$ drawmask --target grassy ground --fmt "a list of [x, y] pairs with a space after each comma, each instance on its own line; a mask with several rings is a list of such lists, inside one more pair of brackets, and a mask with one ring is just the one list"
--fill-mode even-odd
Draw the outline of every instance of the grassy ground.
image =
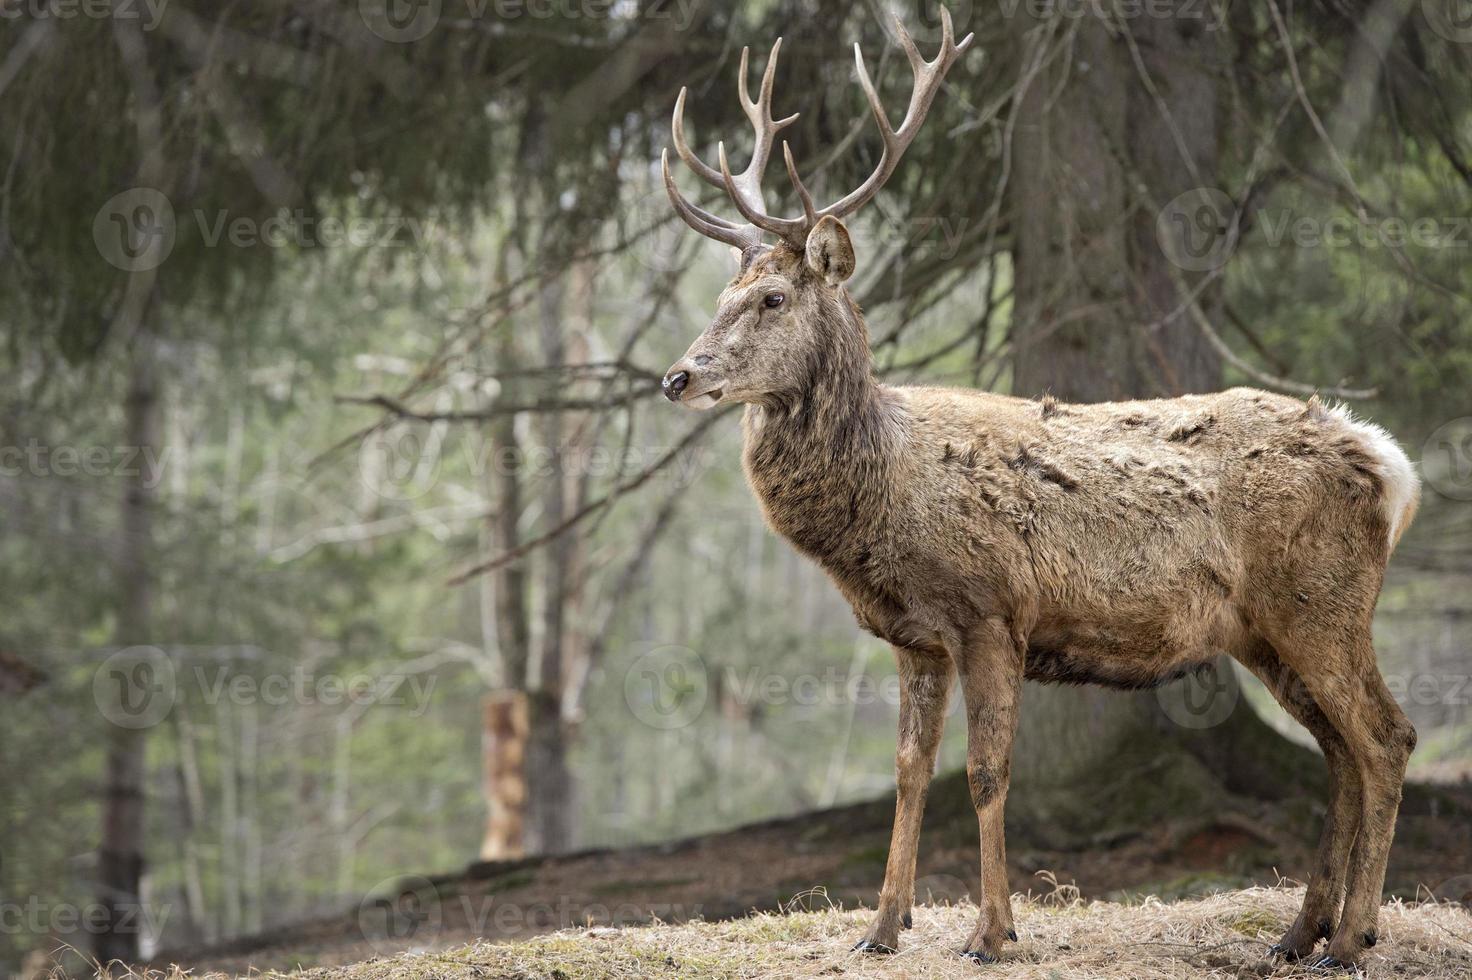
[[[1066, 886], [1044, 899], [1013, 897], [1020, 942], [1009, 948], [1002, 963], [978, 968], [955, 955], [977, 912], [970, 904], [920, 907], [897, 956], [877, 957], [850, 952], [850, 945], [863, 931], [869, 912], [834, 909], [757, 914], [725, 922], [565, 930], [510, 944], [481, 943], [411, 951], [340, 966], [258, 975], [306, 980], [437, 980], [521, 978], [637, 980], [641, 978], [860, 978], [937, 977], [1055, 980], [1165, 980], [1323, 976], [1265, 959], [1267, 949], [1295, 914], [1303, 892], [1297, 888], [1249, 888], [1171, 904], [1152, 899], [1130, 904], [1081, 900]], [[1388, 903], [1380, 913], [1380, 939], [1364, 966], [1369, 977], [1460, 979], [1472, 977], [1472, 915], [1460, 905]], [[151, 980], [181, 980], [183, 973], [150, 974]], [[194, 980], [223, 974], [193, 974]]]
[[[484, 942], [524, 944], [539, 934], [590, 923], [627, 926], [659, 922], [743, 920], [752, 912], [793, 908], [793, 897], [818, 889], [833, 904], [848, 909], [874, 905], [882, 880], [893, 813], [892, 797], [661, 845], [476, 866], [461, 872], [389, 883], [361, 901], [346, 902], [343, 914], [305, 922], [273, 923], [265, 932], [201, 949], [178, 948], [160, 951], [151, 966], [180, 964], [200, 975], [213, 971], [229, 974], [347, 966], [425, 946], [438, 950]], [[1310, 794], [1291, 806], [1243, 801], [1206, 817], [1138, 820], [1137, 830], [1064, 851], [1032, 838], [1027, 820], [1008, 823], [1009, 878], [1013, 891], [1038, 891], [1045, 876], [1071, 885], [1086, 898], [1136, 904], [1149, 894], [1170, 901], [1308, 877], [1323, 806]], [[1472, 787], [1416, 788], [1402, 805], [1386, 894], [1408, 900], [1433, 895], [1472, 902]], [[933, 784], [917, 870], [917, 896], [934, 904], [965, 900], [976, 863], [977, 830], [963, 774], [946, 774]], [[822, 962], [850, 973], [877, 967], [831, 956]], [[966, 931], [957, 925], [947, 940], [959, 945]], [[385, 915], [380, 899], [392, 899], [393, 915]], [[1064, 971], [1059, 977], [1090, 976]]]

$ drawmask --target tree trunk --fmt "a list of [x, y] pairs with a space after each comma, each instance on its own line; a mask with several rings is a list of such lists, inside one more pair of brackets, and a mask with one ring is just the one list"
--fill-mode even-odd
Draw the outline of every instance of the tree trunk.
[[526, 693], [516, 690], [504, 690], [487, 695], [483, 700], [483, 791], [487, 807], [487, 820], [480, 853], [481, 861], [505, 860], [521, 857], [524, 852], [524, 824], [527, 795], [526, 758], [529, 733], [529, 709]]
[[[543, 626], [536, 675], [531, 687], [530, 745], [528, 751], [528, 850], [551, 855], [569, 850], [573, 845], [575, 817], [574, 784], [568, 758], [572, 729], [563, 707], [571, 668], [579, 645], [586, 640], [577, 628], [579, 601], [584, 571], [582, 538], [567, 533], [547, 545], [544, 572]], [[549, 283], [543, 290], [540, 307], [543, 362], [552, 367], [587, 361], [586, 339], [592, 299], [591, 270], [586, 262], [573, 265], [566, 283]], [[578, 477], [585, 464], [590, 422], [579, 413], [548, 412], [541, 417], [542, 436], [550, 464], [542, 504], [547, 527], [559, 525], [576, 508]]]
[[554, 855], [571, 849], [573, 836], [573, 785], [567, 757], [567, 729], [562, 717], [560, 696], [552, 691], [541, 689], [529, 693], [529, 704], [531, 708], [530, 734], [527, 754], [528, 794], [526, 848], [529, 853]]
[[[104, 964], [117, 960], [134, 963], [139, 957], [139, 935], [136, 924], [142, 920], [141, 885], [144, 863], [144, 779], [146, 756], [146, 728], [108, 724], [102, 807], [102, 826], [98, 860], [98, 903], [103, 911], [94, 940], [94, 956]], [[121, 648], [144, 644], [151, 638], [153, 515], [158, 475], [141, 462], [125, 478], [116, 564], [118, 599], [115, 639]], [[158, 392], [150, 334], [140, 329], [129, 352], [129, 376], [125, 399], [126, 443], [138, 452], [137, 459], [157, 458]]]
[[[506, 564], [485, 576], [482, 603], [490, 608], [493, 636], [486, 636], [487, 644], [494, 641], [502, 669], [503, 690], [489, 694], [483, 703], [482, 762], [486, 820], [480, 855], [485, 860], [517, 858], [526, 852], [529, 715], [524, 689], [528, 679], [531, 644], [527, 559]], [[507, 553], [519, 546], [525, 455], [517, 429], [517, 415], [505, 412], [488, 422], [489, 457], [487, 494], [496, 502], [486, 528], [489, 554]], [[496, 332], [495, 366], [503, 377], [497, 401], [514, 402], [520, 396], [515, 376], [522, 363], [514, 325], [505, 323]], [[509, 277], [506, 263], [513, 246], [508, 236], [497, 250], [497, 283], [504, 283]]]
[[183, 878], [182, 887], [185, 903], [184, 944], [189, 945], [213, 939], [207, 928], [207, 914], [197, 834], [203, 813], [203, 792], [193, 728], [183, 706], [173, 715], [178, 759], [176, 773], [179, 799], [176, 832]]
[[[1221, 362], [1187, 315], [1172, 315], [1184, 300], [1177, 284], [1200, 276], [1172, 266], [1156, 237], [1159, 209], [1179, 194], [1218, 179], [1218, 79], [1220, 54], [1216, 37], [1196, 19], [1148, 16], [1128, 19], [1110, 29], [1091, 14], [1078, 19], [1071, 51], [1042, 70], [1024, 94], [1018, 115], [1010, 190], [1015, 221], [1014, 393], [1029, 396], [1051, 393], [1062, 400], [1083, 402], [1177, 395], [1220, 387]], [[1206, 799], [1222, 790], [1255, 789], [1275, 754], [1298, 753], [1297, 747], [1276, 736], [1237, 695], [1234, 677], [1224, 659], [1205, 687], [1127, 694], [1096, 689], [1027, 686], [1016, 751], [1017, 792], [1009, 804], [1034, 811], [1059, 844], [1080, 834], [1104, 835], [1098, 797], [1082, 801], [1078, 789], [1103, 779], [1132, 786], [1131, 797], [1167, 795]], [[1209, 318], [1215, 306], [1215, 291], [1208, 287], [1198, 301]], [[1142, 810], [1120, 816], [1136, 823], [1151, 811], [1146, 800]]]
[[[1170, 316], [1183, 301], [1172, 276], [1188, 276], [1172, 266], [1156, 237], [1157, 214], [1175, 196], [1218, 178], [1217, 39], [1194, 20], [1151, 16], [1126, 20], [1120, 29], [1132, 32], [1139, 57], [1160, 99], [1151, 97], [1124, 37], [1114, 36], [1095, 17], [1080, 18], [1071, 56], [1058, 59], [1031, 83], [1019, 108], [1011, 188], [1016, 219], [1015, 282], [1016, 355], [1013, 386], [1019, 394], [1053, 393], [1061, 399], [1083, 401], [1166, 396], [1214, 389], [1220, 384], [1221, 361], [1187, 315]], [[1215, 295], [1209, 288], [1200, 305], [1210, 315]]]

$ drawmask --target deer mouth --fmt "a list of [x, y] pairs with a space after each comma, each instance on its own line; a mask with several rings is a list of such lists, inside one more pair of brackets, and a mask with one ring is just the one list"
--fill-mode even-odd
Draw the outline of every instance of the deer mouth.
[[679, 400], [681, 405], [697, 411], [712, 408], [723, 398], [723, 388], [716, 387], [694, 395], [687, 394]]

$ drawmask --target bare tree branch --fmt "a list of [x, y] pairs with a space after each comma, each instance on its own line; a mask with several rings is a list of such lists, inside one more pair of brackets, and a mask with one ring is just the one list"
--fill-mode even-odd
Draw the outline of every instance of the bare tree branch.
[[690, 430], [679, 443], [654, 463], [630, 479], [619, 484], [610, 492], [586, 505], [543, 534], [527, 540], [517, 547], [455, 575], [446, 583], [451, 586], [458, 586], [475, 577], [515, 561], [541, 546], [557, 538], [593, 515], [615, 503], [618, 499], [642, 486], [677, 459], [679, 455], [704, 436], [714, 423], [733, 410], [729, 408], [710, 413]]

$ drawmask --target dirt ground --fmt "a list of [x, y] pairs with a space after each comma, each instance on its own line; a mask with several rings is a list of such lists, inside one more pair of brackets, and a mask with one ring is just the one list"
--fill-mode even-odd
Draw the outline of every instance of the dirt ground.
[[[658, 846], [582, 853], [544, 860], [475, 865], [460, 874], [402, 879], [390, 893], [372, 896], [346, 914], [207, 949], [164, 951], [153, 965], [240, 974], [253, 970], [288, 970], [355, 963], [404, 951], [443, 951], [479, 941], [522, 942], [551, 930], [741, 919], [757, 911], [872, 908], [882, 881], [893, 801], [880, 800]], [[1159, 822], [1129, 836], [1068, 852], [1029, 847], [1024, 828], [1009, 832], [1010, 885], [1024, 897], [1064, 893], [1137, 905], [1149, 896], [1166, 901], [1306, 878], [1323, 807], [1310, 817], [1267, 804], [1244, 804], [1203, 821]], [[1405, 900], [1472, 901], [1472, 787], [1464, 784], [1406, 793], [1387, 881], [1387, 894]], [[936, 807], [929, 810], [917, 874], [917, 901], [938, 905], [966, 901], [977, 861], [975, 819], [957, 807]], [[844, 914], [814, 929], [842, 931], [861, 934], [863, 917]], [[1139, 976], [1186, 976], [1164, 971]], [[1470, 966], [1454, 976], [1472, 977]], [[1273, 906], [1273, 916], [1292, 917]]]
[[[978, 967], [955, 953], [977, 913], [969, 903], [917, 908], [913, 928], [903, 934], [897, 955], [877, 956], [850, 951], [851, 938], [862, 930], [866, 913], [828, 909], [781, 914], [759, 913], [726, 922], [627, 928], [597, 927], [565, 930], [515, 943], [476, 943], [372, 957], [352, 965], [316, 968], [289, 975], [296, 980], [335, 980], [545, 978], [553, 980], [675, 978], [947, 977], [1046, 980], [1202, 980], [1308, 976], [1305, 969], [1267, 959], [1266, 948], [1293, 916], [1303, 895], [1299, 888], [1229, 890], [1201, 899], [1164, 903], [1152, 900], [1132, 904], [1083, 901], [1065, 886], [1040, 899], [1013, 898], [1019, 942], [1009, 945], [999, 963]], [[1445, 980], [1472, 977], [1472, 915], [1461, 905], [1391, 902], [1381, 910], [1380, 940], [1363, 965], [1366, 976]], [[149, 980], [183, 980], [180, 972], [168, 970]]]

